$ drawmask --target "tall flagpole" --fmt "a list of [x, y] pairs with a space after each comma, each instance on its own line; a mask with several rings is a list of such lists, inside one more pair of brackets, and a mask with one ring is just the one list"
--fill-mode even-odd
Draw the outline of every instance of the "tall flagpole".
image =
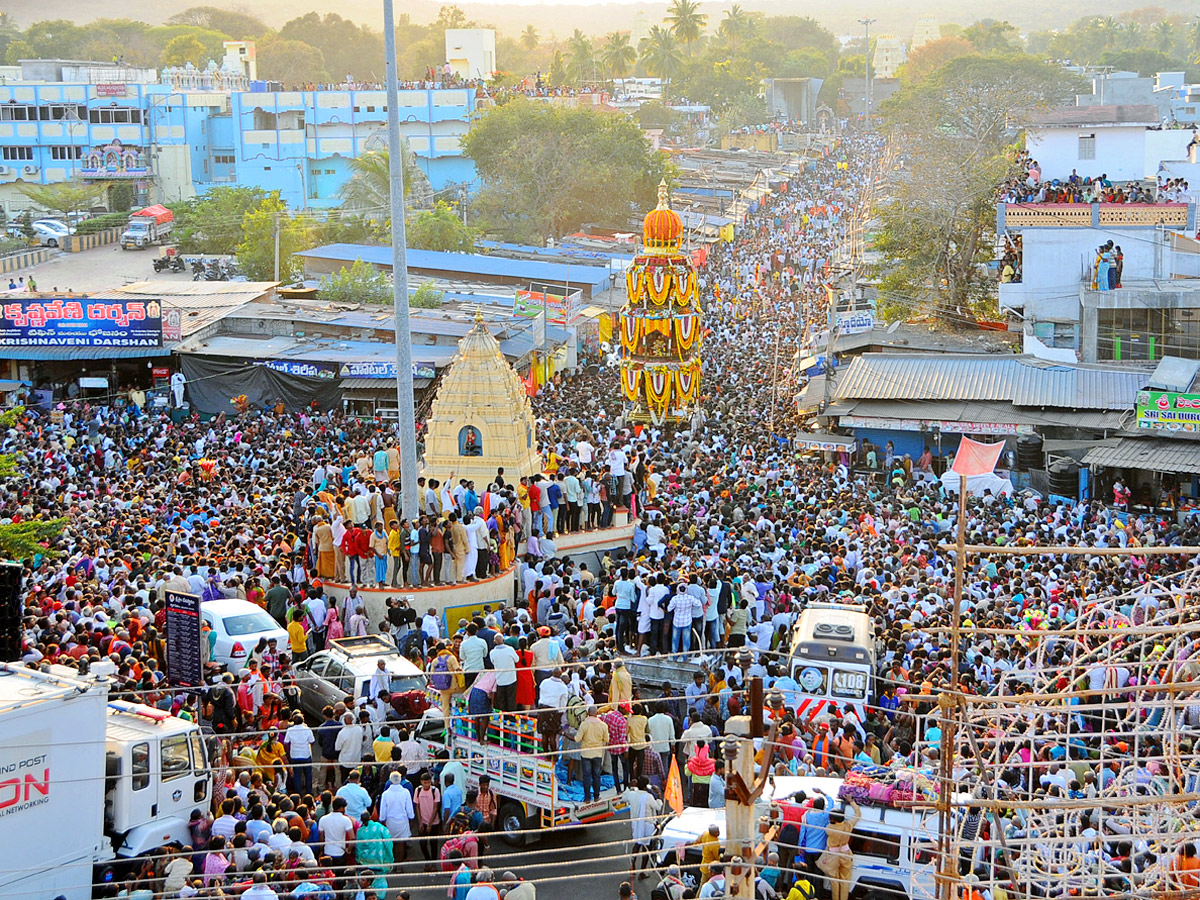
[[395, 339], [396, 351], [398, 414], [397, 425], [401, 458], [402, 502], [401, 517], [412, 522], [418, 514], [416, 434], [407, 266], [403, 163], [404, 159], [404, 146], [401, 139], [398, 111], [398, 75], [393, 0], [383, 0], [388, 141], [389, 155], [391, 230], [393, 261]]

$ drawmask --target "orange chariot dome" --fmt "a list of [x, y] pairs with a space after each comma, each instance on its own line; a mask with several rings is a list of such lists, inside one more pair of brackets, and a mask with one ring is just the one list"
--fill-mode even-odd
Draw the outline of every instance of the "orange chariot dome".
[[677, 251], [680, 237], [683, 231], [683, 224], [679, 214], [669, 208], [665, 178], [658, 187], [658, 205], [644, 217], [643, 232], [644, 250], [649, 251]]

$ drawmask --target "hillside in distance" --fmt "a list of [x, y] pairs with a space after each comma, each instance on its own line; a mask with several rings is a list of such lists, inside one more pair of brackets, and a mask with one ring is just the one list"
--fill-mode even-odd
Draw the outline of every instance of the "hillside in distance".
[[[857, 34], [861, 29], [856, 20], [866, 15], [878, 20], [873, 29], [878, 33], [892, 32], [902, 37], [910, 35], [917, 15], [934, 14], [940, 22], [966, 24], [988, 17], [1006, 19], [1022, 31], [1062, 28], [1083, 14], [1100, 16], [1113, 15], [1149, 5], [1143, 0], [1098, 0], [1086, 9], [1038, 0], [1009, 0], [999, 8], [990, 0], [922, 0], [910, 3], [893, 0], [864, 0], [834, 7], [814, 0], [742, 0], [742, 8], [777, 15], [810, 15], [836, 34]], [[528, 0], [524, 2], [458, 2], [469, 18], [514, 36], [529, 23], [535, 24], [543, 38], [566, 38], [578, 27], [590, 35], [628, 29], [640, 11], [651, 24], [660, 21], [666, 10], [666, 3], [543, 2]], [[39, 19], [65, 19], [82, 24], [101, 17], [122, 16], [158, 25], [190, 4], [171, 0], [124, 0], [119, 9], [101, 8], [84, 0], [41, 0], [37, 3], [9, 0], [0, 5], [22, 28]], [[381, 14], [379, 0], [257, 0], [252, 4], [211, 1], [209, 5], [246, 11], [277, 28], [287, 21], [310, 11], [338, 13], [357, 22], [378, 28]], [[396, 3], [396, 15], [408, 14], [417, 23], [433, 21], [442, 3], [431, 0], [404, 0]], [[1158, 0], [1153, 4], [1171, 13], [1191, 16], [1198, 9], [1195, 0]], [[704, 2], [701, 7], [710, 17], [710, 27], [717, 23], [729, 2]]]

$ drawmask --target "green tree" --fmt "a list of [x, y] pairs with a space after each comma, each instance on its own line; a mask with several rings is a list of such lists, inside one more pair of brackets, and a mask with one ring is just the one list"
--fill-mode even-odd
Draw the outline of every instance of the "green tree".
[[475, 230], [464, 224], [453, 206], [440, 199], [432, 210], [425, 210], [412, 217], [407, 224], [406, 231], [408, 245], [418, 249], [452, 252], [468, 253], [473, 251], [477, 234]]
[[16, 39], [7, 44], [4, 54], [4, 60], [6, 65], [19, 65], [20, 60], [34, 58], [36, 55], [34, 48], [26, 41], [22, 39]]
[[901, 80], [906, 84], [916, 84], [923, 81], [951, 60], [964, 56], [976, 55], [977, 51], [974, 45], [968, 41], [958, 38], [942, 38], [923, 45], [909, 54], [900, 71]]
[[[40, 517], [19, 522], [0, 525], [0, 559], [13, 562], [31, 561], [35, 556], [52, 557], [59, 555], [52, 543], [61, 533], [68, 523], [67, 517], [44, 519]], [[7, 432], [19, 424], [25, 413], [24, 407], [15, 407], [0, 414], [0, 428]], [[18, 474], [18, 463], [12, 454], [0, 454], [0, 477], [10, 478]]]
[[132, 207], [135, 196], [133, 184], [123, 181], [117, 181], [108, 185], [108, 206], [114, 212], [129, 212]]
[[631, 46], [629, 32], [614, 32], [608, 36], [602, 51], [602, 56], [605, 68], [611, 77], [618, 78], [625, 78], [632, 70], [637, 60], [637, 51]]
[[1168, 20], [1162, 20], [1154, 26], [1153, 33], [1157, 48], [1160, 52], [1167, 53], [1172, 49], [1175, 39], [1175, 25]]
[[436, 288], [432, 282], [425, 281], [421, 283], [410, 295], [410, 307], [428, 309], [441, 308], [443, 301], [444, 293]]
[[[345, 209], [359, 213], [368, 220], [379, 222], [390, 221], [390, 152], [385, 150], [368, 151], [349, 161], [350, 177], [338, 191]], [[425, 176], [416, 166], [414, 157], [405, 141], [403, 159], [403, 171], [404, 189], [406, 198], [414, 194], [414, 188], [425, 182]]]
[[279, 234], [279, 278], [284, 283], [290, 283], [300, 275], [301, 264], [294, 254], [312, 247], [313, 229], [305, 220], [291, 216], [277, 191], [268, 195], [258, 204], [246, 212], [241, 225], [242, 238], [235, 250], [239, 265], [250, 281], [274, 281], [275, 251], [275, 233], [277, 227]]
[[709, 17], [700, 11], [700, 4], [695, 0], [672, 0], [664, 20], [668, 24], [673, 35], [684, 45], [691, 56], [693, 45], [701, 39]]
[[30, 210], [26, 209], [22, 214], [20, 222], [22, 235], [28, 240], [32, 240], [36, 236], [36, 232], [32, 224], [33, 218]]
[[243, 239], [243, 223], [248, 212], [259, 207], [267, 197], [267, 192], [260, 188], [222, 185], [212, 188], [205, 195], [172, 206], [176, 216], [174, 235], [182, 252], [219, 255], [234, 253]]
[[553, 86], [559, 86], [565, 84], [567, 80], [567, 72], [566, 59], [563, 53], [559, 50], [555, 50], [550, 67], [548, 75], [549, 83]]
[[984, 19], [972, 25], [965, 30], [963, 37], [984, 54], [1010, 54], [1023, 52], [1023, 47], [1018, 30], [1006, 21], [998, 21], [991, 19]]
[[725, 13], [719, 27], [719, 33], [729, 46], [734, 47], [756, 35], [758, 27], [758, 19], [748, 12], [739, 3], [733, 3]]
[[189, 63], [199, 67], [203, 67], [205, 55], [205, 48], [198, 38], [191, 35], [182, 35], [172, 39], [165, 47], [160, 58], [160, 66], [184, 66]]
[[309, 83], [326, 83], [329, 79], [322, 51], [300, 40], [289, 40], [276, 35], [269, 35], [257, 42], [257, 62], [260, 78], [279, 81], [286, 86], [299, 85]]
[[569, 71], [571, 80], [577, 84], [594, 80], [595, 62], [595, 53], [590, 39], [585, 36], [580, 29], [575, 29], [573, 36], [568, 40]]
[[167, 24], [192, 25], [222, 33], [233, 39], [242, 39], [259, 38], [269, 33], [270, 29], [259, 19], [245, 12], [209, 6], [195, 6], [169, 17]]
[[537, 28], [532, 24], [527, 24], [521, 34], [520, 39], [520, 45], [527, 51], [532, 52], [539, 46], [539, 36]]
[[352, 265], [322, 279], [318, 291], [320, 299], [336, 303], [357, 303], [390, 304], [394, 298], [394, 289], [392, 280], [386, 273], [357, 258]]
[[642, 129], [661, 129], [668, 130], [677, 127], [682, 124], [685, 118], [683, 114], [672, 109], [665, 104], [657, 101], [649, 101], [640, 105], [634, 113], [634, 118]]
[[286, 22], [279, 32], [279, 36], [284, 39], [301, 41], [320, 50], [323, 56], [326, 69], [333, 80], [340, 81], [349, 74], [359, 81], [383, 81], [384, 56], [382, 34], [357, 24], [334, 13], [328, 13], [323, 18], [314, 11]]
[[664, 79], [668, 83], [678, 73], [683, 61], [683, 55], [674, 34], [668, 29], [656, 25], [651, 27], [647, 36], [642, 41], [639, 47], [640, 62], [648, 75]]
[[18, 190], [36, 206], [61, 215], [64, 219], [74, 213], [89, 209], [104, 196], [106, 186], [100, 182], [87, 182], [75, 180], [44, 185], [20, 185]]
[[631, 118], [610, 115], [587, 108], [559, 108], [521, 98], [494, 109], [474, 123], [462, 142], [464, 151], [474, 162], [484, 186], [472, 206], [479, 212], [486, 231], [521, 240], [539, 242], [547, 234], [556, 238], [578, 229], [583, 222], [600, 222], [627, 229], [637, 209], [652, 206], [656, 188], [663, 171], [662, 155], [652, 152], [638, 125]]

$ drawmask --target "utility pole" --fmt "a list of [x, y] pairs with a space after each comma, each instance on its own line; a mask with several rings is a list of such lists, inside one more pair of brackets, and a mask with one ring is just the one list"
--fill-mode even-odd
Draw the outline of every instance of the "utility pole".
[[867, 17], [858, 20], [865, 28], [865, 48], [864, 52], [865, 64], [866, 103], [865, 122], [865, 130], [870, 130], [871, 124], [870, 120], [871, 116], [872, 96], [869, 33], [870, 26], [878, 20]]
[[274, 247], [274, 258], [273, 275], [276, 282], [280, 281], [280, 214], [277, 210], [274, 215], [274, 227], [273, 231]]
[[[764, 738], [763, 712], [764, 696], [762, 678], [757, 676], [749, 679], [750, 707], [751, 715], [732, 717], [726, 722], [726, 734], [722, 741], [722, 753], [727, 765], [726, 808], [726, 854], [731, 860], [726, 867], [726, 896], [753, 900], [755, 895], [757, 845], [762, 839], [758, 833], [755, 806], [770, 776], [775, 748], [777, 720], [773, 722], [769, 735]], [[782, 694], [774, 689], [767, 692], [766, 705], [773, 712], [782, 711], [784, 702]], [[763, 763], [760, 773], [755, 775], [755, 738], [764, 739]], [[744, 650], [738, 653], [739, 662], [749, 666], [749, 651]]]
[[403, 168], [404, 147], [400, 136], [397, 57], [393, 0], [383, 0], [384, 33], [386, 63], [385, 67], [389, 156], [391, 228], [394, 295], [394, 318], [396, 353], [398, 414], [397, 424], [401, 462], [402, 502], [401, 517], [411, 521], [418, 515], [416, 429], [410, 326]]

